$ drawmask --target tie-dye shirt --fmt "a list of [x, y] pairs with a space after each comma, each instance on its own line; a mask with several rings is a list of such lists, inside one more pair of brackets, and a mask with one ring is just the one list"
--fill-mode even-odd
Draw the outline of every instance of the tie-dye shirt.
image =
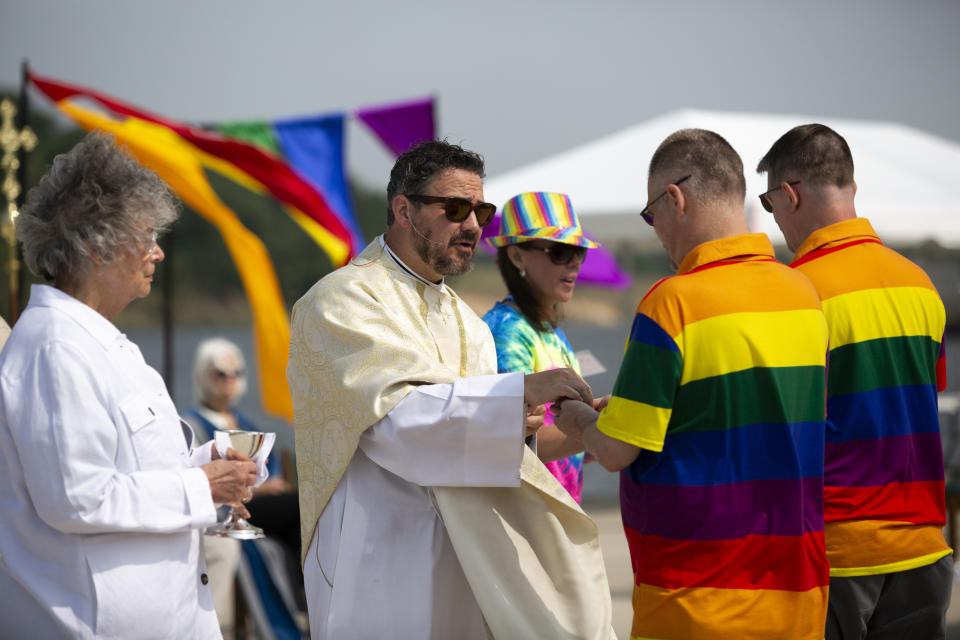
[[[521, 372], [527, 374], [563, 367], [569, 367], [580, 373], [580, 368], [568, 339], [559, 328], [548, 332], [537, 331], [520, 311], [505, 302], [513, 302], [509, 295], [504, 302], [499, 302], [483, 316], [493, 335], [496, 347], [499, 373]], [[581, 502], [583, 452], [563, 459], [544, 463], [577, 502]], [[553, 415], [548, 411], [544, 421], [546, 425], [553, 424]]]
[[825, 461], [825, 535], [832, 576], [843, 577], [900, 572], [932, 564], [951, 552], [942, 535], [945, 524], [944, 472], [936, 393], [946, 385], [942, 338], [945, 324], [945, 307], [924, 270], [882, 244], [867, 219], [855, 218], [821, 228], [801, 244], [792, 266], [809, 278], [818, 290], [830, 332]]
[[621, 511], [635, 578], [631, 638], [739, 640], [822, 640], [827, 609], [829, 572], [824, 543], [823, 484], [827, 327], [814, 286], [804, 276], [775, 261], [770, 241], [763, 234], [747, 234], [701, 243], [686, 256], [676, 275], [658, 282], [639, 304], [611, 401], [598, 417], [597, 428], [608, 436], [642, 448], [636, 460], [621, 472]]

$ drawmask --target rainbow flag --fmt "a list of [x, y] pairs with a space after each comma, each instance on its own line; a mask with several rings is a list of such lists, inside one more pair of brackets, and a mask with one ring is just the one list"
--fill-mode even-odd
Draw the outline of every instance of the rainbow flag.
[[633, 638], [689, 638], [795, 640], [822, 639], [829, 578], [824, 542], [823, 483], [827, 328], [815, 290], [806, 279], [775, 261], [769, 239], [759, 233], [706, 242], [689, 253], [675, 276], [657, 283], [639, 304], [611, 401], [598, 418], [597, 429], [609, 436], [640, 448], [639, 456], [621, 474], [621, 511], [635, 576]]
[[[221, 234], [236, 265], [252, 309], [256, 352], [260, 373], [262, 404], [267, 412], [292, 420], [292, 405], [285, 374], [289, 345], [289, 322], [272, 261], [261, 240], [241, 223], [234, 212], [224, 204], [207, 178], [206, 172], [214, 172], [258, 194], [271, 197], [281, 204], [282, 208], [329, 256], [334, 267], [345, 264], [362, 241], [348, 212], [337, 212], [320, 190], [279, 155], [263, 147], [152, 114], [90, 89], [39, 76], [31, 71], [28, 76], [34, 86], [55, 102], [58, 108], [88, 130], [99, 129], [110, 133], [146, 166], [158, 173], [186, 204], [214, 225]], [[312, 132], [334, 129], [337, 123], [309, 122]], [[301, 123], [290, 122], [281, 124], [280, 130], [295, 128]], [[95, 103], [100, 108], [95, 110], [81, 104], [81, 99]]]
[[[344, 223], [350, 233], [352, 254], [358, 253], [365, 245], [351, 202], [344, 164], [345, 116], [342, 112], [272, 121], [258, 120], [215, 124], [212, 128], [228, 138], [253, 145], [269, 155], [283, 160], [312, 190], [321, 195], [336, 217]], [[309, 228], [301, 224], [309, 233]]]

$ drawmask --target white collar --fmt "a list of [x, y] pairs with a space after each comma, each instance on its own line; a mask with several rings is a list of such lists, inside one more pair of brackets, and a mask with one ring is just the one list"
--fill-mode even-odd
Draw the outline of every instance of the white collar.
[[31, 287], [28, 309], [32, 307], [47, 307], [58, 310], [71, 318], [86, 330], [105, 347], [109, 347], [119, 338], [126, 338], [109, 320], [91, 307], [59, 289], [48, 285], [34, 284]]
[[387, 254], [397, 265], [402, 271], [411, 277], [439, 291], [444, 291], [444, 281], [443, 277], [437, 284], [422, 277], [403, 262], [394, 252], [385, 241], [384, 233], [377, 237], [381, 247], [384, 248]]

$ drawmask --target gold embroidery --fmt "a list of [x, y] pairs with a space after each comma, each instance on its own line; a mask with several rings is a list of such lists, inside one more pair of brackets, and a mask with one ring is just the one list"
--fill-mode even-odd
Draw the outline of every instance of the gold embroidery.
[[458, 324], [459, 337], [460, 343], [460, 377], [467, 377], [467, 348], [466, 333], [456, 298], [451, 298], [454, 311]]
[[[429, 324], [428, 320], [429, 308], [426, 298], [426, 287], [424, 283], [420, 282], [416, 282], [416, 287], [420, 300], [420, 305], [419, 309], [421, 318], [424, 326], [429, 330]], [[442, 365], [444, 362], [443, 355], [440, 348], [439, 342], [437, 341], [435, 336], [433, 335], [439, 361]]]

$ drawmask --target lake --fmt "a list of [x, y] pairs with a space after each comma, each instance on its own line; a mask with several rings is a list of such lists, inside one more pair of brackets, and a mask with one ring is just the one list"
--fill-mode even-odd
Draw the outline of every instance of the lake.
[[[172, 396], [181, 411], [194, 403], [192, 376], [193, 354], [198, 344], [209, 337], [220, 336], [237, 343], [249, 360], [253, 353], [253, 337], [249, 326], [191, 326], [178, 328], [174, 333], [174, 363], [175, 373]], [[628, 327], [600, 327], [591, 325], [568, 323], [563, 328], [575, 350], [589, 349], [608, 371], [586, 377], [597, 396], [609, 393], [612, 389], [623, 353]], [[941, 395], [941, 419], [944, 447], [944, 459], [947, 467], [957, 469], [960, 478], [960, 396], [957, 392], [960, 387], [960, 346], [951, 349], [951, 345], [960, 345], [960, 334], [949, 334], [946, 340], [948, 357], [948, 393]], [[251, 362], [247, 362], [250, 374], [247, 393], [238, 404], [240, 410], [263, 429], [277, 432], [277, 449], [294, 450], [293, 430], [285, 421], [267, 416], [261, 409], [259, 401], [259, 382]], [[597, 464], [585, 465], [584, 503], [588, 505], [605, 505], [618, 501], [619, 474], [608, 472]], [[126, 331], [129, 338], [139, 345], [148, 363], [162, 373], [162, 335], [160, 329], [139, 329]]]

